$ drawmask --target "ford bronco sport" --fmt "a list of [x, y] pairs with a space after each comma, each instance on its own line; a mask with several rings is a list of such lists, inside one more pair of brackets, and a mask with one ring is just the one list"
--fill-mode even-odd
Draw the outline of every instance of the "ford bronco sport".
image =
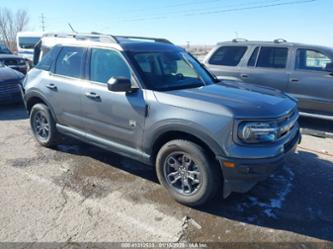
[[[237, 87], [227, 83], [216, 85], [217, 80], [193, 57], [183, 49], [176, 46], [164, 39], [88, 34], [67, 34], [63, 40], [48, 51], [34, 69], [29, 72], [22, 87], [25, 103], [30, 116], [31, 125], [34, 136], [41, 145], [49, 147], [54, 146], [58, 143], [60, 134], [71, 136], [83, 141], [134, 159], [155, 167], [159, 181], [177, 201], [188, 205], [195, 206], [203, 204], [212, 198], [219, 189], [223, 191], [225, 199], [233, 192], [248, 192], [255, 184], [264, 179], [282, 165], [287, 154], [293, 152], [300, 140], [296, 102], [287, 96], [268, 89], [243, 85]], [[43, 51], [43, 38], [40, 46]], [[44, 38], [49, 40], [53, 35]], [[54, 35], [59, 39], [60, 35]]]

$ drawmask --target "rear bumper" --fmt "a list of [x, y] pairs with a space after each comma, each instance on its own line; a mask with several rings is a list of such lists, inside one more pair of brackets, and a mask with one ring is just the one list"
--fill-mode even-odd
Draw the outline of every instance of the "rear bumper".
[[[250, 159], [238, 159], [218, 157], [217, 158], [219, 161], [223, 172], [224, 180], [224, 198], [226, 198], [233, 192], [241, 193], [245, 193], [252, 189], [257, 183], [266, 179], [273, 173], [284, 165], [286, 156], [292, 153], [296, 150], [297, 146], [301, 141], [301, 134], [297, 132], [297, 135], [286, 145], [284, 153], [278, 156], [272, 158]], [[231, 168], [225, 167], [224, 164], [226, 162], [231, 162], [235, 164], [235, 167]]]

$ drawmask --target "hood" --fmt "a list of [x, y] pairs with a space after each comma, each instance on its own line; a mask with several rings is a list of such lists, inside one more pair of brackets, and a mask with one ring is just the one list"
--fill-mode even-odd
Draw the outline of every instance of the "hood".
[[249, 119], [274, 118], [282, 116], [288, 113], [296, 107], [297, 103], [282, 93], [268, 88], [263, 88], [241, 83], [237, 84], [221, 83], [217, 85], [210, 85], [193, 89], [188, 89], [165, 92], [154, 92], [158, 102], [170, 105], [214, 114], [227, 115], [237, 118]]
[[23, 59], [25, 58], [12, 54], [0, 54], [0, 60], [3, 59]]
[[16, 81], [20, 80], [24, 78], [24, 75], [21, 73], [17, 71], [5, 66], [3, 67], [0, 66], [0, 83], [5, 82]]

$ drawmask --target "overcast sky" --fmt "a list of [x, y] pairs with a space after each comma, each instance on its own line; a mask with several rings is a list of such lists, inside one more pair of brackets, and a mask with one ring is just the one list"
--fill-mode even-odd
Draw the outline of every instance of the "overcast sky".
[[156, 36], [167, 38], [178, 44], [184, 44], [189, 41], [193, 44], [215, 44], [219, 41], [231, 40], [236, 37], [246, 38], [252, 40], [272, 40], [276, 38], [284, 38], [289, 41], [309, 43], [333, 46], [332, 24], [333, 20], [333, 0], [327, 0], [187, 0], [98, 0], [90, 1], [68, 0], [31, 0], [27, 1], [17, 0], [0, 0], [0, 7], [7, 7], [14, 10], [21, 8], [26, 9], [30, 16], [30, 23], [29, 30], [34, 31], [41, 31], [41, 13], [45, 16], [46, 32], [70, 31], [67, 24], [69, 21], [77, 31], [84, 32], [96, 31], [106, 33], [129, 35]]

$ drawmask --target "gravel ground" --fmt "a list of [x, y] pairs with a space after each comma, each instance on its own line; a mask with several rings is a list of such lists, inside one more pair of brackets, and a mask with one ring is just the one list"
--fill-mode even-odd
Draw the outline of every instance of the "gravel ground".
[[[321, 242], [315, 245], [329, 246], [333, 239], [333, 139], [304, 135], [302, 143], [296, 153], [288, 158], [286, 165], [267, 180], [259, 184], [249, 194], [234, 194], [225, 201], [220, 198], [200, 209], [189, 208], [175, 203], [158, 183], [154, 170], [137, 162], [76, 141], [66, 141], [55, 150], [40, 147], [33, 139], [25, 112], [21, 106], [0, 108], [0, 241], [5, 242], [142, 242], [146, 241], [159, 242], [195, 241], [200, 242]], [[326, 123], [325, 129], [332, 126]]]

